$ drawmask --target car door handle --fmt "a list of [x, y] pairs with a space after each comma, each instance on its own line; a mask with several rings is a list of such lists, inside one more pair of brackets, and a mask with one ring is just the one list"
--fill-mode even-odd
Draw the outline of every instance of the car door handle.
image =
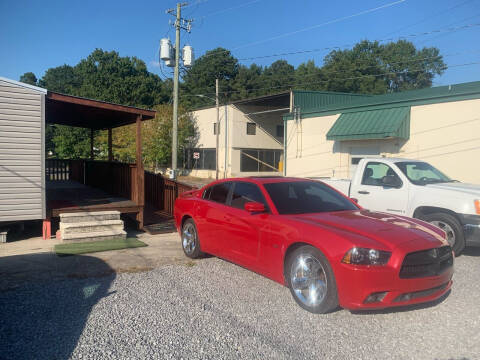
[[224, 215], [224, 219], [225, 221], [229, 221], [233, 218], [229, 215]]
[[358, 191], [359, 194], [370, 194], [370, 192], [366, 191], [361, 190], [363, 191]]

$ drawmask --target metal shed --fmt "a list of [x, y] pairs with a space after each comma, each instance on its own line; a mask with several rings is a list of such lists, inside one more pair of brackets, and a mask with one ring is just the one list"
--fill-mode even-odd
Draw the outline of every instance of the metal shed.
[[[139, 227], [143, 228], [144, 200], [144, 171], [141, 158], [142, 149], [141, 122], [155, 117], [154, 111], [51, 92], [41, 88], [0, 77], [0, 225], [16, 221], [43, 219], [49, 228], [50, 219], [67, 212], [115, 210], [128, 214], [135, 214]], [[45, 148], [45, 124], [60, 124], [90, 129], [91, 159], [46, 159]], [[112, 149], [112, 129], [123, 125], [136, 124], [136, 163], [127, 164], [114, 161]], [[108, 130], [108, 161], [95, 161], [93, 154], [93, 138], [94, 130]], [[69, 182], [70, 188], [66, 189], [65, 182]]]
[[45, 97], [48, 90], [0, 77], [0, 223], [21, 220], [44, 219], [46, 216], [45, 187], [44, 167], [45, 163], [45, 146], [44, 142], [45, 122]]

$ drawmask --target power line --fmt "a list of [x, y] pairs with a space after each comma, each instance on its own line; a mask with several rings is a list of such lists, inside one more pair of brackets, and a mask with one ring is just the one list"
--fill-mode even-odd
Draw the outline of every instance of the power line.
[[227, 12], [233, 10], [237, 9], [253, 4], [254, 4], [259, 2], [263, 0], [254, 0], [250, 1], [230, 7], [215, 11], [206, 15], [199, 17], [202, 19], [212, 16]]
[[[400, 40], [404, 38], [410, 38], [429, 35], [438, 33], [459, 31], [466, 29], [480, 26], [480, 23], [472, 23], [474, 24], [463, 25], [463, 26], [432, 30], [427, 32], [418, 33], [389, 38], [381, 39], [371, 40], [371, 42], [384, 42], [396, 40]], [[356, 43], [345, 44], [345, 45], [311, 49], [289, 52], [266, 55], [262, 55], [253, 57], [241, 58], [237, 59], [240, 61], [244, 61], [274, 57], [278, 57], [301, 54], [317, 52], [328, 50], [338, 50], [342, 48], [350, 47], [356, 45]], [[205, 56], [210, 56], [218, 54], [217, 53], [210, 55], [202, 55]]]
[[388, 33], [387, 35], [390, 35], [404, 30], [415, 26], [421, 23], [443, 14], [447, 12], [450, 12], [462, 6], [476, 0], [467, 0], [463, 2], [456, 5], [440, 11], [426, 17], [425, 17], [418, 21], [412, 24], [403, 27], [394, 31]]
[[290, 32], [278, 35], [262, 40], [256, 41], [239, 46], [232, 49], [233, 51], [238, 49], [256, 45], [289, 36], [297, 34], [302, 32], [311, 30], [342, 21], [370, 13], [386, 8], [397, 5], [406, 1], [407, 0], [398, 0], [393, 2], [377, 7], [365, 10], [358, 13], [338, 18], [325, 22], [300, 29]]
[[[267, 87], [263, 87], [250, 89], [237, 91], [228, 91], [220, 92], [223, 94], [229, 94], [245, 92], [251, 92], [261, 90], [265, 90], [287, 88], [291, 88], [295, 86], [313, 85], [332, 81], [333, 80], [342, 81], [359, 79], [369, 77], [375, 77], [391, 75], [398, 74], [406, 74], [417, 71], [422, 69], [417, 70], [411, 69], [407, 70], [392, 72], [387, 72], [379, 74], [369, 74], [351, 77], [339, 78], [331, 78], [327, 80], [321, 80], [313, 82], [306, 82], [294, 83], [277, 86]], [[440, 70], [445, 70], [448, 68], [452, 68], [459, 67], [476, 65], [480, 64], [480, 60], [479, 62], [473, 62], [461, 64], [456, 64], [442, 67]], [[203, 94], [196, 94], [199, 95], [210, 95], [214, 93], [205, 93]]]

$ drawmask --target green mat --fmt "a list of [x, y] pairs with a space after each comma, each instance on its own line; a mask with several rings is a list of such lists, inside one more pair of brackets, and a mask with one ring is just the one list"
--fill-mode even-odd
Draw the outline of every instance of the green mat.
[[140, 241], [135, 238], [128, 238], [126, 239], [121, 239], [105, 240], [93, 242], [86, 242], [66, 244], [57, 244], [54, 249], [57, 255], [61, 256], [81, 254], [114, 250], [129, 248], [144, 247], [148, 245]]

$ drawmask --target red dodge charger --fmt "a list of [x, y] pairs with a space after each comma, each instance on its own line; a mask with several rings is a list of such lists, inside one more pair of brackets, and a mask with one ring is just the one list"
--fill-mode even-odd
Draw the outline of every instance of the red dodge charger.
[[252, 177], [216, 181], [198, 190], [183, 194], [175, 203], [175, 224], [181, 236], [184, 253], [192, 259], [207, 253], [223, 258], [252, 270], [289, 287], [294, 299], [302, 308], [315, 313], [326, 313], [340, 306], [349, 309], [383, 308], [432, 301], [449, 291], [452, 283], [453, 267], [453, 254], [442, 230], [419, 220], [365, 210], [353, 201], [322, 182], [295, 178], [271, 177]]

